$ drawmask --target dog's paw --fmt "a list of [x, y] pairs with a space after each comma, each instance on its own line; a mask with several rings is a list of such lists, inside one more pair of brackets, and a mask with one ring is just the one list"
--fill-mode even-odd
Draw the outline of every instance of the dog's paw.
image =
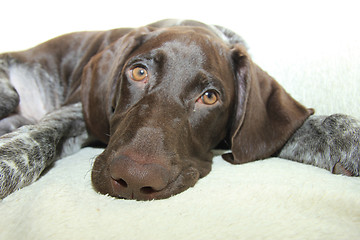
[[360, 160], [360, 122], [354, 118], [346, 115], [335, 114], [328, 116], [317, 116], [319, 115], [310, 116], [305, 122], [292, 136], [281, 150], [278, 156], [284, 158], [312, 165], [326, 169], [336, 174], [341, 174], [351, 176], [359, 176]]
[[24, 185], [22, 182], [22, 175], [20, 170], [19, 172], [18, 166], [8, 159], [6, 160], [2, 159], [4, 160], [0, 160], [0, 199], [2, 199], [9, 195], [11, 193], [18, 189], [19, 189]]
[[19, 102], [19, 96], [17, 92], [13, 86], [11, 84], [8, 79], [3, 76], [5, 76], [0, 67], [0, 119], [7, 117], [10, 113], [14, 111], [14, 109], [18, 106]]
[[46, 167], [46, 163], [43, 158], [44, 154], [40, 144], [31, 135], [32, 131], [36, 131], [34, 126], [29, 125], [20, 128], [13, 132], [0, 137], [0, 200], [11, 193], [35, 181]]
[[332, 169], [332, 173], [353, 176], [359, 176], [360, 160], [360, 122], [354, 118], [346, 115], [335, 114], [325, 118], [321, 125], [326, 133], [328, 134], [328, 142], [330, 149], [330, 154], [333, 161], [335, 163]]

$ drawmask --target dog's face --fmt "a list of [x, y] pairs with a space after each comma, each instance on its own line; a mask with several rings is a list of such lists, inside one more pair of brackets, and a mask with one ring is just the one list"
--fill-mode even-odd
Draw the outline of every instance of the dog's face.
[[82, 99], [85, 120], [90, 131], [99, 139], [108, 144], [103, 153], [96, 158], [92, 173], [92, 181], [96, 190], [102, 193], [121, 198], [143, 200], [167, 198], [181, 192], [194, 185], [198, 179], [208, 174], [211, 168], [212, 156], [211, 150], [225, 139], [233, 152], [224, 159], [234, 163], [243, 163], [267, 157], [276, 152], [311, 113], [290, 97], [273, 79], [254, 64], [241, 46], [230, 46], [208, 29], [199, 27], [172, 27], [163, 29], [142, 28], [132, 31], [93, 57], [84, 70], [82, 78]]
[[211, 168], [212, 155], [211, 150], [226, 136], [231, 105], [234, 94], [234, 74], [230, 60], [230, 50], [221, 42], [209, 41], [208, 33], [199, 34], [192, 30], [180, 31], [176, 30], [148, 34], [142, 37], [142, 43], [136, 46], [121, 64], [122, 68], [114, 83], [114, 89], [111, 100], [111, 111], [109, 119], [110, 131], [108, 145], [104, 152], [97, 158], [93, 168], [92, 180], [96, 189], [101, 192], [113, 196], [140, 200], [166, 198], [183, 191], [196, 183], [199, 178], [208, 174]]

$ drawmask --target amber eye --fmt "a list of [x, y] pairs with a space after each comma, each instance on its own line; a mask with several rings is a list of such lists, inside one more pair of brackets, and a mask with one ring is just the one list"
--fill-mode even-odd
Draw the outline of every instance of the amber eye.
[[131, 76], [132, 80], [137, 81], [142, 81], [146, 79], [148, 75], [147, 70], [145, 68], [141, 67], [135, 67], [135, 68], [131, 70], [130, 78]]
[[202, 103], [207, 105], [211, 105], [215, 104], [218, 100], [218, 96], [217, 92], [213, 90], [208, 90], [210, 91], [206, 91], [201, 97], [201, 101]]

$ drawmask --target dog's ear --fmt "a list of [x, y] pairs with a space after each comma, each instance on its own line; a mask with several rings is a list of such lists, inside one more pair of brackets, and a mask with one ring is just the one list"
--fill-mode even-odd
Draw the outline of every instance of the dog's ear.
[[124, 64], [128, 56], [137, 46], [141, 45], [145, 35], [151, 31], [151, 28], [145, 27], [131, 31], [106, 47], [101, 51], [92, 57], [88, 63], [84, 68], [81, 80], [81, 100], [83, 105], [84, 117], [88, 130], [96, 137], [103, 142], [107, 143], [109, 139], [110, 127], [110, 117], [112, 113], [112, 100], [116, 90], [116, 85]]
[[272, 155], [282, 147], [293, 133], [301, 126], [308, 116], [313, 113], [313, 109], [307, 109], [295, 100], [270, 76], [255, 64], [252, 62], [244, 47], [237, 46], [233, 49], [232, 58], [235, 71], [236, 84], [236, 95], [234, 115], [230, 133], [232, 154], [224, 154], [223, 158], [228, 161], [235, 164], [244, 163], [268, 157]]

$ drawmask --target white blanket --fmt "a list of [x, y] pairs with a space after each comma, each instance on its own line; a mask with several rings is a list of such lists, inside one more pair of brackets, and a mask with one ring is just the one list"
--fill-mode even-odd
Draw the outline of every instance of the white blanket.
[[[102, 149], [86, 148], [73, 155], [58, 161], [35, 183], [12, 194], [0, 202], [0, 239], [128, 239], [161, 239], [227, 239], [360, 239], [360, 179], [335, 175], [322, 169], [277, 158], [268, 159], [241, 165], [232, 165], [222, 160], [220, 156], [214, 158], [213, 168], [209, 175], [202, 179], [191, 189], [168, 199], [143, 202], [117, 199], [96, 193], [92, 188], [90, 179], [92, 163]], [[315, 108], [318, 114], [345, 113], [360, 118], [359, 106], [360, 96], [360, 37], [356, 33], [360, 20], [353, 5], [346, 9], [342, 6], [326, 5], [316, 8], [304, 7], [297, 12], [296, 7], [279, 5], [272, 7], [267, 3], [264, 10], [259, 3], [243, 7], [240, 2], [229, 5], [229, 12], [215, 4], [209, 9], [214, 12], [223, 11], [223, 18], [210, 17], [204, 14], [196, 17], [198, 13], [188, 8], [191, 1], [183, 8], [185, 16], [228, 26], [241, 34], [246, 39], [255, 62], [267, 71], [285, 87], [292, 96], [307, 106]], [[130, 16], [136, 10], [145, 10], [135, 5], [135, 9], [119, 18], [118, 27], [129, 26]], [[117, 7], [96, 6], [90, 10], [110, 12], [109, 16], [124, 6], [119, 2]], [[15, 48], [10, 42], [0, 42], [3, 51]], [[79, 14], [84, 14], [84, 21], [95, 22], [83, 9]], [[152, 20], [163, 17], [165, 9], [157, 11]], [[180, 12], [174, 8], [168, 17], [180, 16]], [[41, 28], [35, 26], [34, 31], [41, 34]], [[104, 20], [103, 30], [114, 26], [107, 27]], [[133, 7], [129, 3], [125, 10]], [[24, 18], [24, 24], [31, 18]], [[146, 24], [145, 17], [141, 24]]]

